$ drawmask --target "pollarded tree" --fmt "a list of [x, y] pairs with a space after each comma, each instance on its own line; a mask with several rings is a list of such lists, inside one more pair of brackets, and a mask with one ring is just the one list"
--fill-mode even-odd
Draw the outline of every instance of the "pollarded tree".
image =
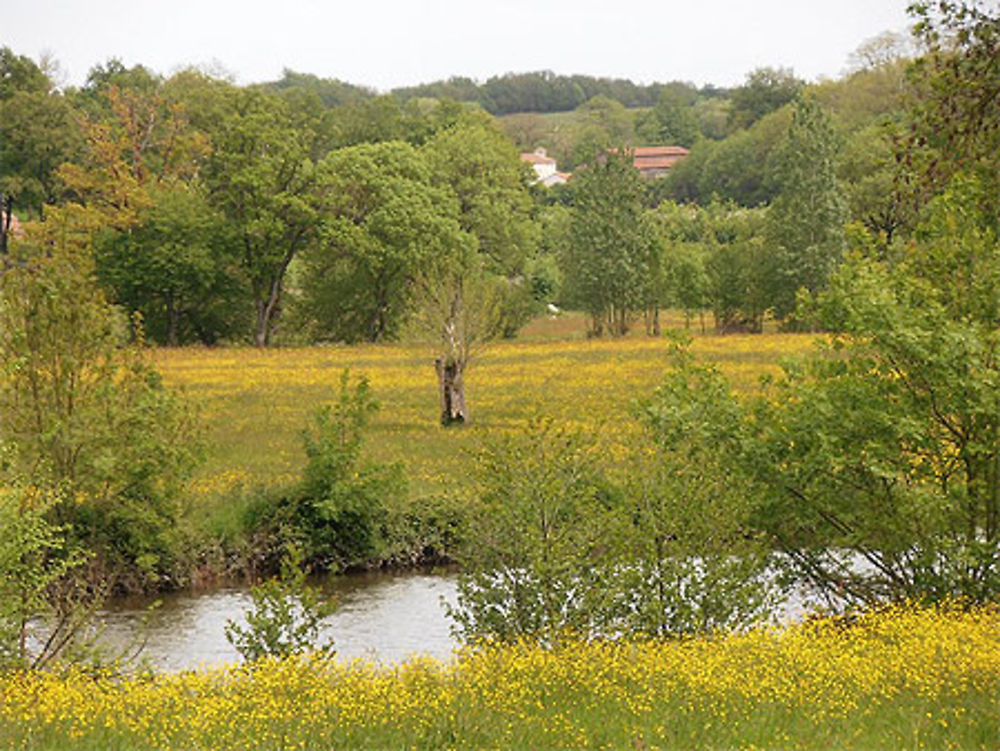
[[657, 259], [657, 240], [644, 208], [645, 189], [629, 153], [607, 153], [585, 169], [579, 171], [574, 179], [571, 239], [563, 264], [567, 287], [574, 303], [582, 307], [590, 316], [590, 334], [599, 336], [606, 332], [613, 336], [621, 336], [627, 333], [632, 319], [647, 303], [651, 272]]
[[442, 423], [459, 424], [469, 419], [464, 390], [464, 373], [475, 350], [506, 332], [515, 332], [523, 322], [522, 298], [531, 294], [524, 279], [526, 264], [537, 244], [538, 231], [531, 215], [533, 204], [528, 188], [532, 176], [529, 168], [520, 161], [514, 147], [493, 122], [475, 114], [434, 136], [423, 149], [436, 185], [451, 192], [458, 200], [458, 222], [462, 231], [449, 253], [440, 255], [429, 270], [418, 278], [416, 326], [434, 341], [438, 352], [435, 360], [442, 403]]
[[776, 316], [782, 319], [794, 311], [798, 289], [803, 288], [813, 294], [823, 288], [829, 275], [842, 256], [844, 245], [845, 204], [836, 176], [838, 140], [828, 117], [815, 101], [805, 98], [798, 100], [784, 141], [773, 156], [775, 181], [780, 187], [768, 214], [766, 234], [773, 257], [771, 268], [772, 282], [771, 302]]

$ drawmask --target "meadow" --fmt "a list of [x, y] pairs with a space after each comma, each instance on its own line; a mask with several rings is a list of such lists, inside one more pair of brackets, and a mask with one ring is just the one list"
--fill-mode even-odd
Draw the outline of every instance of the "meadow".
[[[432, 348], [422, 344], [399, 344], [270, 349], [158, 349], [153, 356], [167, 384], [180, 387], [197, 403], [205, 429], [206, 460], [191, 485], [192, 511], [200, 513], [238, 486], [294, 483], [304, 460], [301, 436], [318, 407], [335, 399], [342, 370], [368, 378], [380, 406], [369, 432], [367, 454], [376, 461], [403, 461], [409, 478], [411, 497], [460, 493], [467, 480], [468, 457], [484, 436], [497, 431], [520, 429], [534, 417], [548, 417], [599, 437], [612, 454], [623, 449], [639, 428], [631, 414], [637, 400], [650, 396], [670, 366], [672, 340], [638, 333], [621, 340], [586, 340], [584, 321], [574, 314], [532, 322], [517, 339], [492, 343], [472, 363], [465, 379], [471, 422], [457, 429], [441, 428]], [[810, 334], [720, 335], [694, 335], [691, 351], [699, 360], [716, 365], [739, 391], [756, 389], [762, 376], [778, 374], [780, 359], [808, 353], [817, 338]], [[682, 327], [684, 321], [676, 316], [667, 322]]]
[[677, 640], [603, 642], [557, 639], [548, 648], [530, 643], [472, 648], [447, 663], [418, 658], [382, 668], [366, 662], [341, 663], [302, 657], [170, 675], [123, 676], [71, 668], [63, 673], [25, 673], [0, 676], [0, 747], [25, 751], [115, 749], [147, 750], [232, 748], [270, 750], [319, 749], [995, 749], [1000, 739], [1000, 614], [996, 609], [965, 611], [946, 607], [933, 610], [900, 608], [847, 620], [815, 619], [787, 627]]

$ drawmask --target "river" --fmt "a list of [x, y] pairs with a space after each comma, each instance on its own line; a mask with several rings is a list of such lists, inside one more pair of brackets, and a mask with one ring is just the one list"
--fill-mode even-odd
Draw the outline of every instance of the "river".
[[[384, 663], [397, 662], [417, 653], [447, 660], [457, 645], [443, 602], [455, 603], [456, 577], [453, 573], [432, 573], [414, 572], [392, 573], [376, 572], [328, 577], [322, 584], [323, 591], [337, 598], [337, 610], [327, 621], [320, 641], [333, 640], [339, 659], [364, 658]], [[235, 587], [195, 593], [177, 592], [159, 597], [161, 605], [149, 611], [152, 600], [130, 598], [112, 601], [100, 615], [101, 641], [114, 652], [127, 648], [142, 634], [146, 643], [139, 656], [157, 670], [178, 671], [240, 660], [239, 655], [224, 636], [227, 619], [242, 622], [242, 615], [250, 606], [249, 588]]]

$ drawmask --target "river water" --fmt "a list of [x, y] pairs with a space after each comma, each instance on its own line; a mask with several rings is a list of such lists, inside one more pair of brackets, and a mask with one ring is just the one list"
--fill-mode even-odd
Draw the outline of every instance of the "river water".
[[[418, 654], [448, 659], [457, 645], [444, 604], [456, 601], [456, 576], [452, 573], [366, 573], [330, 577], [323, 582], [322, 589], [337, 599], [338, 609], [326, 622], [320, 641], [333, 640], [339, 659], [363, 658], [384, 663], [397, 662]], [[115, 600], [102, 612], [100, 641], [115, 652], [134, 644], [141, 633], [145, 643], [139, 657], [158, 670], [176, 671], [241, 660], [224, 635], [227, 619], [242, 623], [242, 615], [251, 605], [248, 587], [219, 589], [200, 593], [176, 592], [160, 597], [160, 606], [148, 611], [151, 600], [133, 599]]]
[[[319, 643], [333, 640], [339, 660], [361, 658], [385, 664], [400, 662], [414, 655], [426, 655], [445, 660], [451, 657], [458, 644], [451, 631], [453, 623], [447, 616], [446, 603], [455, 604], [457, 592], [457, 574], [451, 571], [417, 572], [374, 572], [327, 577], [320, 584], [324, 592], [337, 599], [338, 607], [324, 627]], [[242, 624], [242, 616], [252, 606], [248, 587], [234, 587], [195, 593], [178, 591], [161, 597], [159, 606], [149, 611], [152, 600], [128, 599], [113, 600], [100, 616], [101, 640], [113, 654], [137, 643], [141, 637], [146, 642], [138, 658], [160, 671], [178, 671], [240, 661], [240, 656], [224, 636], [228, 619]], [[778, 621], [797, 620], [807, 609], [803, 593], [792, 593], [779, 609]]]

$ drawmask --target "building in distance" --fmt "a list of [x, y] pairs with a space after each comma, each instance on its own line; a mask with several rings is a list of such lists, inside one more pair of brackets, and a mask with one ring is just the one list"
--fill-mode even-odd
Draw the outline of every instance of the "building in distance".
[[522, 161], [530, 163], [537, 175], [535, 182], [549, 187], [553, 185], [566, 183], [572, 174], [558, 171], [556, 160], [548, 156], [544, 148], [539, 147], [533, 152], [521, 153], [520, 157]]

